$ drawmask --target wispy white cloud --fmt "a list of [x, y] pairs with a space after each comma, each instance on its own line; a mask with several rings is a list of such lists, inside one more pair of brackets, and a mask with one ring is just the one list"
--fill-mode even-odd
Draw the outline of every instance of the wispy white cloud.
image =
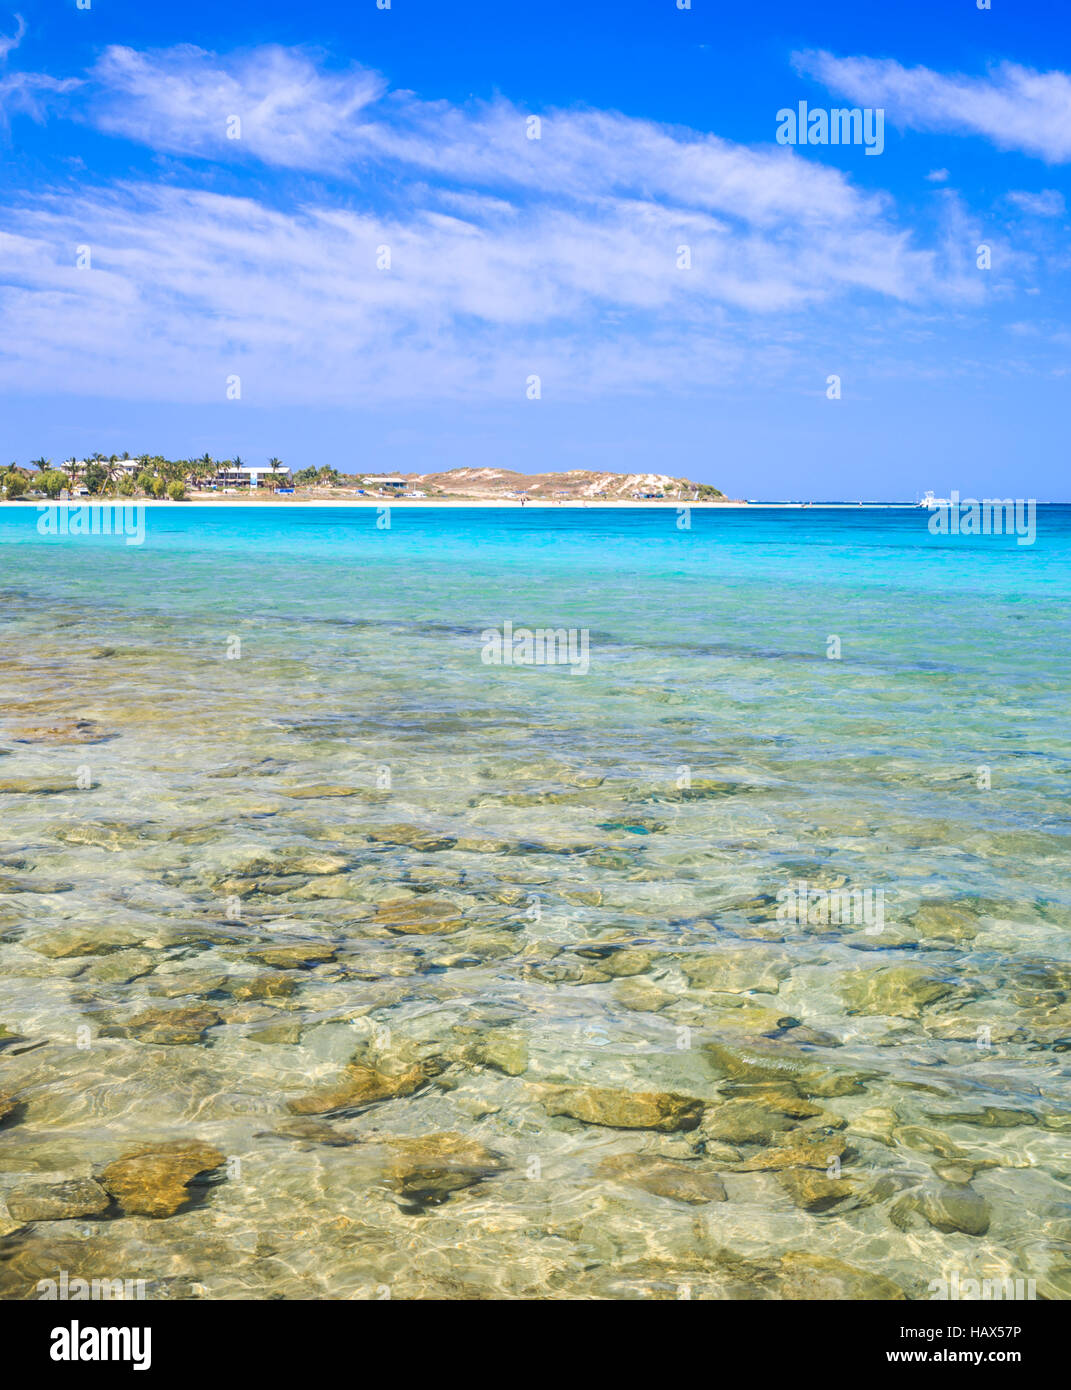
[[[159, 54], [107, 49], [85, 86], [80, 118], [161, 153], [217, 162], [212, 178], [244, 187], [250, 159], [259, 163], [256, 198], [200, 189], [196, 171], [172, 167], [165, 182], [21, 194], [0, 249], [0, 311], [20, 353], [0, 366], [8, 385], [39, 387], [43, 379], [84, 393], [173, 399], [222, 400], [226, 375], [242, 375], [244, 400], [346, 403], [465, 396], [518, 400], [529, 372], [542, 375], [549, 395], [580, 397], [626, 390], [679, 390], [771, 376], [792, 361], [808, 360], [828, 315], [874, 302], [930, 313], [979, 301], [985, 289], [973, 267], [974, 229], [946, 227], [929, 247], [898, 225], [890, 198], [859, 191], [843, 173], [779, 147], [757, 148], [608, 111], [542, 111], [541, 140], [527, 139], [528, 113], [505, 100], [457, 106], [388, 90], [380, 76], [358, 66], [335, 72], [314, 55], [273, 46], [223, 58], [187, 46]], [[92, 269], [74, 267], [78, 245], [90, 247]], [[241, 139], [227, 139], [232, 116], [241, 118]], [[382, 246], [390, 247], [391, 269], [376, 267]]]
[[[427, 202], [404, 216], [383, 216], [322, 204], [281, 212], [255, 200], [144, 184], [86, 196], [41, 198], [12, 218], [18, 232], [2, 246], [6, 285], [0, 287], [0, 310], [21, 351], [3, 370], [8, 380], [27, 384], [44, 376], [76, 390], [221, 399], [226, 374], [242, 374], [248, 398], [344, 402], [473, 394], [512, 399], [529, 371], [541, 373], [558, 396], [659, 386], [686, 387], [765, 370], [763, 342], [777, 341], [779, 319], [859, 287], [891, 295], [933, 275], [927, 258], [887, 231], [870, 241], [864, 229], [833, 243], [734, 234], [714, 218], [625, 201], [603, 204], [597, 218], [569, 209], [469, 203], [464, 217]], [[676, 267], [681, 238], [692, 250], [691, 270]], [[77, 246], [90, 247], [92, 269], [75, 268]], [[377, 269], [377, 252], [389, 245], [391, 269]]]
[[[109, 47], [93, 69], [94, 94], [86, 116], [101, 129], [167, 152], [232, 162], [251, 157], [273, 167], [358, 175], [371, 165], [452, 181], [466, 188], [528, 189], [560, 198], [638, 195], [726, 213], [760, 224], [790, 217], [816, 225], [880, 210], [877, 199], [860, 196], [839, 172], [814, 165], [778, 147], [754, 149], [704, 134], [602, 111], [542, 111], [542, 139], [528, 139], [528, 112], [503, 99], [464, 106], [422, 100], [409, 91], [388, 92], [381, 76], [359, 66], [335, 73], [307, 52], [270, 46], [225, 58], [185, 45], [161, 52], [138, 53], [128, 48]], [[228, 121], [240, 119], [240, 138], [228, 138]]]
[[[13, 114], [24, 114], [39, 122], [45, 120], [49, 97], [70, 91], [79, 85], [78, 79], [59, 79], [48, 74], [27, 72], [16, 72], [0, 77], [0, 125], [6, 126]], [[21, 14], [15, 14], [16, 30], [11, 36], [0, 35], [0, 63], [5, 63], [9, 55], [19, 47], [27, 32], [26, 24]]]
[[1056, 190], [1043, 190], [1039, 192], [1013, 191], [1007, 194], [1008, 201], [1029, 215], [1037, 217], [1057, 217], [1065, 214], [1066, 208], [1064, 196]]
[[79, 84], [78, 79], [59, 79], [46, 74], [18, 72], [0, 78], [0, 124], [7, 125], [14, 114], [25, 115], [40, 123], [44, 122], [49, 111], [50, 98], [73, 91]]
[[14, 16], [16, 23], [16, 32], [10, 36], [0, 34], [0, 62], [5, 61], [9, 53], [18, 47], [27, 31], [26, 23], [20, 13]]
[[276, 167], [323, 171], [352, 165], [361, 145], [361, 111], [384, 94], [385, 84], [379, 75], [357, 66], [339, 74], [322, 69], [309, 55], [270, 45], [222, 60], [193, 46], [183, 45], [164, 51], [141, 53], [127, 47], [109, 46], [91, 73], [97, 94], [88, 116], [102, 130], [178, 154], [230, 159], [248, 154]]
[[1041, 72], [1010, 62], [1001, 63], [984, 77], [943, 74], [922, 66], [909, 68], [894, 60], [859, 57], [840, 58], [822, 50], [795, 54], [796, 69], [858, 104], [885, 107], [887, 119], [895, 125], [926, 131], [940, 131], [984, 136], [1000, 149], [1021, 151], [1054, 164], [1071, 161], [1071, 76], [1059, 71]]

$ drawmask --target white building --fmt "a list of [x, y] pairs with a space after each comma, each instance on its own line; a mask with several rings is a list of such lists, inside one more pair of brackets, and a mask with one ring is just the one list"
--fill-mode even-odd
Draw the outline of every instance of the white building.
[[251, 488], [257, 488], [261, 478], [271, 479], [281, 484], [290, 485], [293, 471], [285, 465], [274, 468], [267, 465], [251, 465], [243, 464], [236, 467], [229, 463], [219, 465], [214, 481], [218, 486], [232, 486], [247, 485]]
[[403, 477], [395, 475], [375, 476], [361, 478], [362, 483], [366, 486], [396, 493], [402, 491], [407, 485], [407, 480]]

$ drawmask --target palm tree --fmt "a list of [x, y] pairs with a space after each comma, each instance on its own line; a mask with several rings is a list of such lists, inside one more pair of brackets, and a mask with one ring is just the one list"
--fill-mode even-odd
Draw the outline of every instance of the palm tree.
[[125, 470], [121, 466], [118, 457], [114, 453], [107, 459], [107, 486], [111, 491], [115, 487], [125, 474]]
[[[51, 465], [51, 458], [40, 457], [31, 461], [31, 466], [41, 472], [46, 471]], [[13, 463], [10, 467], [16, 467]]]
[[282, 460], [276, 457], [270, 457], [268, 463], [271, 472], [268, 476], [268, 485], [271, 491], [275, 492], [281, 484], [281, 480], [279, 474], [283, 467]]

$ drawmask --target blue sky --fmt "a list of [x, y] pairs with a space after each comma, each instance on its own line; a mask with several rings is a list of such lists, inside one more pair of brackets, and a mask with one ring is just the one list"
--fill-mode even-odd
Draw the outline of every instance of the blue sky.
[[[608, 468], [685, 474], [744, 497], [910, 499], [926, 488], [1065, 500], [1071, 336], [1068, 168], [1071, 163], [1071, 22], [1051, 0], [856, 3], [727, 5], [709, 0], [535, 5], [358, 0], [150, 6], [128, 0], [26, 4], [0, 9], [0, 308], [0, 449], [5, 459], [120, 451], [283, 457], [289, 464], [420, 471], [464, 465], [541, 469]], [[798, 105], [884, 111], [884, 147], [777, 144], [778, 111]]]

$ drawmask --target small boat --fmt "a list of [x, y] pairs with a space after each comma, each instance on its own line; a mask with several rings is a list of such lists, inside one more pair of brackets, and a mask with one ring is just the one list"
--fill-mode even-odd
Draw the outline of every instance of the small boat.
[[916, 504], [922, 508], [929, 510], [951, 506], [950, 499], [936, 498], [932, 490], [927, 490], [922, 500]]

